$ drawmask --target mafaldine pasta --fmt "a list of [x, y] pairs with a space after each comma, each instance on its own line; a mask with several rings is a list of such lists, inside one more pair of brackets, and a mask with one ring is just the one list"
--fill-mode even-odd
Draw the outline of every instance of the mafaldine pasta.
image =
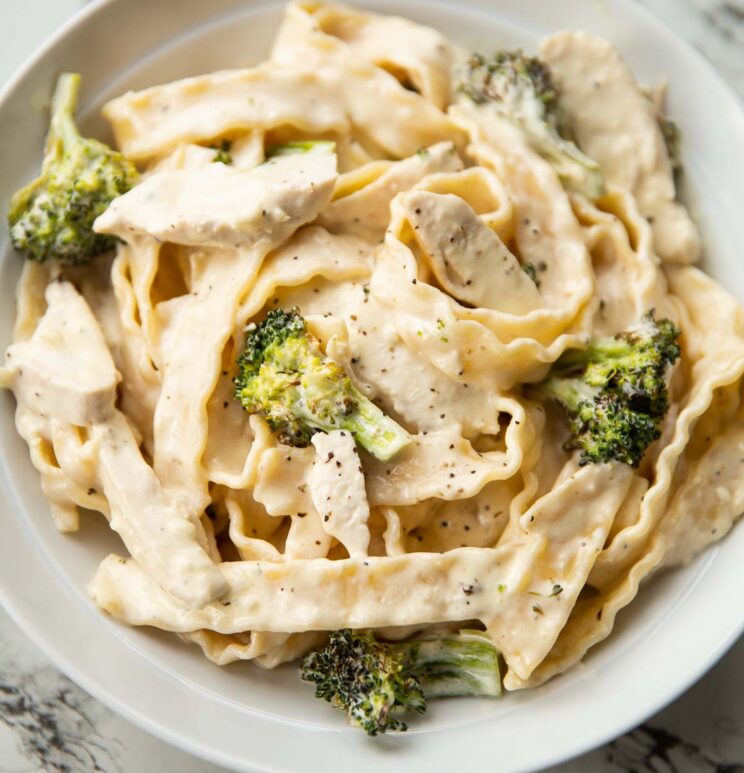
[[[558, 32], [540, 42], [538, 59], [470, 57], [428, 27], [339, 5], [297, 2], [288, 5], [269, 60], [251, 69], [223, 71], [124, 94], [103, 107], [119, 149], [141, 172], [138, 182], [97, 217], [95, 232], [116, 237], [115, 248], [82, 267], [27, 260], [18, 286], [16, 327], [0, 376], [17, 400], [16, 419], [59, 530], [76, 531], [79, 508], [99, 511], [123, 542], [121, 554], [104, 557], [88, 589], [97, 606], [124, 624], [162, 628], [194, 643], [217, 665], [246, 659], [271, 668], [323, 645], [331, 632], [348, 628], [391, 638], [464, 628], [484, 630], [503, 658], [507, 691], [535, 686], [575, 665], [591, 647], [610, 635], [617, 615], [654, 571], [682, 563], [728, 532], [744, 507], [744, 316], [738, 303], [696, 266], [701, 250], [697, 228], [675, 193], [677, 167], [663, 114], [611, 44], [583, 32]], [[288, 424], [241, 398], [240, 381], [248, 338], [283, 313], [302, 323], [315, 355], [403, 438], [393, 453], [377, 453], [356, 431], [323, 426], [306, 399], [303, 417]], [[598, 340], [630, 347], [665, 324], [671, 338], [652, 399], [633, 366], [578, 365]], [[499, 87], [522, 89], [537, 72], [549, 96], [513, 115]], [[564, 376], [584, 379], [579, 406], [545, 396]], [[622, 410], [623, 431], [603, 425]]]

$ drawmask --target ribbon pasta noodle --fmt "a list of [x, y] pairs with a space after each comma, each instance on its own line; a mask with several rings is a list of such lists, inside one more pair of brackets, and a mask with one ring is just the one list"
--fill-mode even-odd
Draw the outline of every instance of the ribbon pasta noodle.
[[[651, 105], [612, 45], [582, 33], [557, 33], [541, 43], [577, 142], [603, 169], [606, 186], [595, 200], [567, 187], [554, 166], [518, 127], [458, 96], [452, 69], [459, 53], [437, 32], [409, 21], [336, 5], [302, 2], [289, 4], [268, 61], [250, 69], [218, 72], [122, 95], [103, 107], [119, 148], [142, 169], [141, 181], [109, 206], [95, 229], [119, 237], [114, 253], [84, 268], [62, 269], [27, 261], [18, 288], [16, 326], [0, 377], [17, 399], [16, 425], [28, 446], [58, 529], [76, 531], [79, 507], [100, 511], [121, 538], [127, 554], [104, 557], [88, 589], [97, 605], [123, 623], [169, 630], [198, 645], [217, 664], [249, 659], [269, 669], [319, 646], [334, 629], [417, 630], [465, 623], [485, 629], [505, 659], [507, 690], [534, 686], [569, 668], [612, 631], [615, 618], [654, 571], [685, 562], [730, 529], [744, 506], [744, 312], [724, 290], [695, 266], [701, 248], [694, 224], [675, 194], [670, 162]], [[637, 468], [615, 461], [583, 465], [565, 445], [567, 426], [558, 411], [531, 398], [522, 385], [540, 381], [563, 353], [627, 329], [651, 310], [680, 327], [682, 356], [669, 378], [670, 405], [657, 440]], [[318, 435], [305, 447], [288, 447], [260, 414], [249, 415], [232, 395], [247, 324], [261, 321], [271, 309], [298, 307], [325, 354], [345, 369], [359, 391], [406, 429], [412, 442], [388, 460], [357, 450], [350, 436]], [[276, 146], [319, 141], [334, 148], [283, 155]], [[331, 458], [355, 469], [332, 479], [320, 465]], [[230, 143], [231, 163], [214, 163], [214, 145]], [[606, 87], [594, 90], [584, 78], [588, 65]]]

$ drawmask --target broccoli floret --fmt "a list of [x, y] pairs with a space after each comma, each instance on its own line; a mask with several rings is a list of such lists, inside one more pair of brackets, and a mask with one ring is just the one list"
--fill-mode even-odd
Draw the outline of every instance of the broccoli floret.
[[8, 214], [11, 240], [15, 248], [27, 258], [39, 261], [55, 258], [64, 264], [83, 264], [115, 244], [114, 236], [93, 233], [93, 223], [106, 209], [112, 200], [129, 190], [137, 179], [136, 168], [120, 154], [99, 141], [81, 137], [74, 122], [74, 115], [80, 83], [80, 74], [66, 73], [60, 76], [53, 96], [51, 124], [47, 139], [41, 176], [12, 196]]
[[301, 668], [301, 678], [316, 685], [315, 695], [346, 711], [349, 723], [364, 730], [372, 736], [389, 731], [406, 731], [407, 725], [393, 714], [400, 712], [425, 712], [427, 698], [458, 696], [499, 696], [501, 689], [498, 652], [488, 636], [482, 632], [465, 630], [418, 638], [407, 642], [383, 643], [370, 634], [360, 635], [346, 629], [331, 634], [328, 646], [305, 655]]
[[266, 148], [266, 157], [269, 158], [313, 152], [319, 152], [334, 153], [336, 149], [336, 145], [334, 141], [314, 140], [306, 141], [294, 141], [275, 145], [271, 145]]
[[244, 351], [238, 361], [239, 372], [235, 380], [235, 396], [249, 413], [262, 413], [273, 431], [278, 431], [281, 442], [296, 446], [306, 446], [316, 431], [346, 430], [352, 433], [357, 443], [380, 460], [388, 460], [412, 441], [408, 433], [356, 389], [343, 367], [324, 355], [317, 341], [308, 331], [298, 309], [273, 309], [259, 325], [248, 325]]
[[478, 105], [489, 105], [523, 132], [534, 149], [553, 165], [565, 187], [595, 199], [601, 197], [606, 189], [602, 171], [598, 163], [584, 154], [571, 139], [568, 123], [559, 105], [559, 95], [547, 66], [537, 58], [525, 56], [521, 51], [500, 51], [490, 60], [479, 54], [472, 55], [466, 65], [459, 91]]
[[228, 140], [224, 140], [218, 145], [209, 146], [216, 151], [215, 155], [213, 159], [213, 163], [221, 163], [227, 165], [231, 165], [233, 161], [231, 153], [232, 142]]
[[566, 444], [567, 449], [581, 449], [580, 464], [617, 461], [638, 467], [648, 446], [660, 436], [660, 424], [669, 407], [667, 378], [669, 369], [681, 353], [677, 342], [680, 332], [669, 319], [655, 320], [651, 311], [637, 327], [617, 335], [593, 340], [586, 350], [569, 350], [556, 361], [547, 379], [530, 390], [532, 394], [557, 400], [567, 410], [572, 436]]

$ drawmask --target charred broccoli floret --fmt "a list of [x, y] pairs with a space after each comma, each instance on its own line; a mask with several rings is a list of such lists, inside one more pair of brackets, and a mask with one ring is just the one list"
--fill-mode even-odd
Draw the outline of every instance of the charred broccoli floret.
[[557, 360], [546, 380], [530, 389], [531, 394], [556, 400], [567, 410], [572, 436], [566, 445], [567, 449], [581, 448], [580, 464], [617, 461], [638, 467], [648, 446], [660, 436], [660, 424], [669, 407], [667, 379], [669, 368], [681, 354], [678, 343], [679, 331], [670, 320], [655, 320], [651, 311], [637, 327], [612, 337], [596, 339], [585, 350], [569, 350]]
[[81, 75], [66, 73], [60, 76], [53, 96], [51, 124], [47, 139], [41, 176], [12, 196], [8, 214], [11, 240], [15, 248], [26, 257], [38, 261], [54, 258], [65, 264], [81, 264], [113, 246], [115, 240], [113, 236], [94, 233], [93, 224], [96, 218], [105, 211], [112, 200], [129, 190], [137, 179], [136, 168], [120, 154], [99, 141], [81, 137], [75, 125], [74, 118]]
[[598, 163], [584, 154], [571, 139], [568, 123], [560, 107], [559, 96], [547, 66], [537, 58], [525, 56], [521, 51], [500, 51], [489, 60], [479, 54], [473, 54], [467, 62], [459, 88], [460, 92], [478, 105], [487, 105], [519, 128], [526, 136], [533, 148], [552, 164], [566, 187], [595, 199], [605, 194], [605, 184], [602, 171]]
[[316, 340], [308, 331], [298, 309], [273, 309], [259, 325], [248, 325], [244, 351], [237, 362], [239, 370], [235, 380], [235, 396], [249, 413], [263, 413], [272, 430], [278, 431], [280, 440], [288, 445], [305, 446], [316, 431], [346, 430], [352, 433], [357, 443], [379, 459], [387, 460], [412, 441], [408, 433], [363, 395], [354, 385], [342, 366], [325, 356]]
[[361, 635], [346, 629], [331, 634], [328, 646], [305, 655], [301, 668], [301, 678], [316, 685], [315, 695], [346, 711], [348, 722], [373, 736], [390, 731], [406, 731], [407, 725], [393, 714], [407, 712], [425, 712], [427, 698], [458, 696], [499, 696], [501, 689], [498, 652], [487, 635], [478, 631], [463, 630], [457, 633], [444, 633], [396, 643], [382, 643], [371, 634]]

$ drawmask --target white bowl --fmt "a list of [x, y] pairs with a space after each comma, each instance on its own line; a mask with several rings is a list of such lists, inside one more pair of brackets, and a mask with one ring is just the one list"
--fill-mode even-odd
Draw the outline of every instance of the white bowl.
[[[436, 702], [409, 734], [372, 740], [344, 727], [342, 715], [314, 699], [291, 665], [270, 673], [245, 664], [220, 669], [205, 661], [198, 649], [162, 633], [119, 626], [96, 609], [86, 597], [85, 586], [102, 556], [120, 547], [101, 519], [85, 518], [79, 535], [65, 536], [55, 531], [25, 446], [14, 430], [12, 395], [0, 394], [0, 507], [4, 518], [0, 552], [0, 599], [13, 617], [58, 666], [95, 696], [147, 730], [202, 757], [239, 770], [284, 771], [337, 769], [379, 773], [381, 764], [408, 770], [475, 770], [485, 764], [502, 772], [532, 769], [556, 763], [619, 735], [669, 702], [714, 664], [744, 628], [744, 587], [740, 572], [744, 530], [740, 527], [688, 567], [654, 579], [621, 615], [610, 639], [590, 653], [584, 664], [537, 690], [509, 695], [500, 701], [466, 699]], [[531, 50], [539, 36], [561, 28], [589, 29], [616, 42], [642, 81], [670, 80], [670, 112], [682, 124], [690, 203], [704, 230], [707, 269], [735, 293], [744, 287], [744, 219], [740, 215], [744, 192], [744, 114], [740, 105], [707, 63], [631, 0], [462, 0], [440, 3], [367, 0], [367, 5], [434, 25], [460, 44], [487, 51], [503, 45], [522, 45]], [[83, 113], [92, 115], [105, 99], [122, 91], [216, 69], [254, 63], [266, 56], [282, 6], [241, 0], [110, 0], [94, 4], [76, 17], [37, 54], [0, 95], [0, 203], [37, 171], [46, 126], [45, 107], [58, 71], [80, 71], [84, 75]], [[12, 299], [21, 261], [6, 246], [0, 270], [0, 344], [8, 343], [14, 314]], [[93, 116], [83, 127], [105, 136], [106, 128]]]

